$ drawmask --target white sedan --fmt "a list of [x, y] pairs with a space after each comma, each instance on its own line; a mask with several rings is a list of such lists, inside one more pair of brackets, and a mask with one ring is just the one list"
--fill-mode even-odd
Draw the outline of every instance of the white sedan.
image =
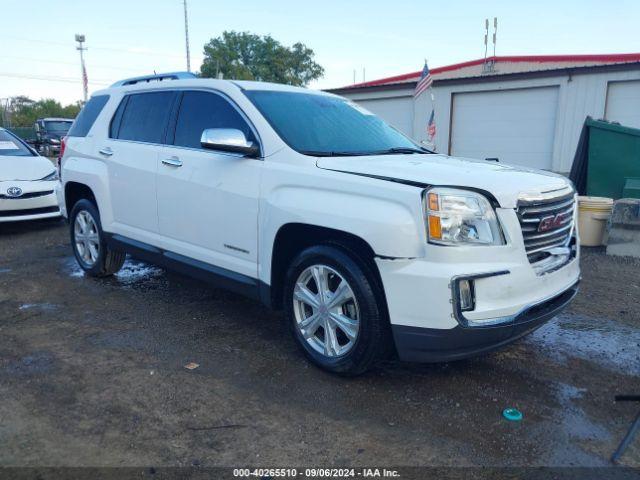
[[54, 191], [55, 187], [58, 182], [58, 174], [54, 165], [46, 158], [40, 156], [22, 140], [7, 130], [0, 128], [0, 222], [30, 220], [48, 218], [60, 216], [60, 211]]

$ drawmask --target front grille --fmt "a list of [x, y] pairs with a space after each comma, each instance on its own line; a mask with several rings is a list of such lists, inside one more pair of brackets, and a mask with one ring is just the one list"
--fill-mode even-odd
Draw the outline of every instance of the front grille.
[[526, 251], [530, 263], [535, 263], [544, 259], [551, 255], [550, 250], [557, 247], [567, 247], [570, 242], [574, 226], [574, 218], [575, 200], [573, 191], [567, 194], [542, 200], [524, 201], [519, 202], [517, 212], [523, 235]]
[[59, 209], [56, 205], [51, 207], [47, 207], [31, 209], [17, 210], [0, 210], [0, 217], [12, 217], [33, 215], [40, 214], [59, 212]]
[[51, 189], [50, 191], [46, 191], [34, 192], [25, 193], [17, 197], [14, 197], [3, 194], [0, 194], [0, 199], [17, 200], [25, 199], [30, 198], [34, 198], [49, 195], [55, 192]]

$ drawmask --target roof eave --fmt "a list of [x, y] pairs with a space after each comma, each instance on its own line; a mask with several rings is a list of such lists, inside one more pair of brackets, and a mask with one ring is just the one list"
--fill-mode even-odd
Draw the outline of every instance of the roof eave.
[[[541, 70], [521, 72], [499, 73], [476, 75], [444, 79], [433, 78], [433, 85], [444, 84], [459, 84], [466, 83], [470, 81], [479, 82], [477, 81], [485, 82], [500, 81], [504, 79], [538, 78], [542, 77], [555, 76], [559, 74], [584, 74], [593, 71], [618, 71], [631, 70], [640, 67], [640, 61], [610, 64], [581, 66], [563, 67]], [[329, 89], [324, 91], [336, 94], [370, 92], [384, 91], [402, 89], [414, 89], [418, 80], [399, 83], [395, 83], [378, 85], [358, 85]]]

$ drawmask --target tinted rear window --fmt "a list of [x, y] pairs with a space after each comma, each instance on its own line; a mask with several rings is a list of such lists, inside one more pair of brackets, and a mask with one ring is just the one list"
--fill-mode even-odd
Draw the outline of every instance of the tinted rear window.
[[201, 135], [205, 129], [216, 128], [227, 128], [241, 130], [250, 141], [255, 141], [253, 133], [247, 123], [238, 112], [228, 101], [217, 94], [197, 91], [185, 92], [180, 106], [175, 133], [174, 145], [195, 148], [201, 148]]
[[96, 96], [93, 96], [86, 104], [81, 111], [67, 134], [68, 136], [79, 137], [85, 137], [89, 132], [95, 121], [109, 99], [109, 95], [100, 95]]
[[174, 92], [151, 92], [147, 93], [135, 94], [130, 95], [123, 113], [118, 132], [117, 139], [130, 140], [151, 143], [162, 143], [164, 138], [164, 134], [169, 114], [171, 109], [174, 96]]

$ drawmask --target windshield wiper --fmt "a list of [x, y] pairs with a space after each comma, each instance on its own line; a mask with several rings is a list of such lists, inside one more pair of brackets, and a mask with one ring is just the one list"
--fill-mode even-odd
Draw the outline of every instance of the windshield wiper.
[[306, 155], [320, 157], [329, 157], [352, 156], [357, 156], [362, 155], [362, 153], [356, 152], [351, 152], [329, 151], [321, 151], [303, 150], [298, 152]]
[[375, 151], [348, 152], [344, 151], [316, 151], [308, 150], [300, 151], [300, 153], [307, 155], [321, 157], [331, 157], [354, 156], [373, 156], [378, 155], [401, 154], [420, 154], [435, 153], [430, 150], [420, 147], [394, 147], [385, 150]]
[[377, 153], [382, 155], [387, 154], [416, 154], [435, 153], [430, 150], [420, 147], [394, 147]]

